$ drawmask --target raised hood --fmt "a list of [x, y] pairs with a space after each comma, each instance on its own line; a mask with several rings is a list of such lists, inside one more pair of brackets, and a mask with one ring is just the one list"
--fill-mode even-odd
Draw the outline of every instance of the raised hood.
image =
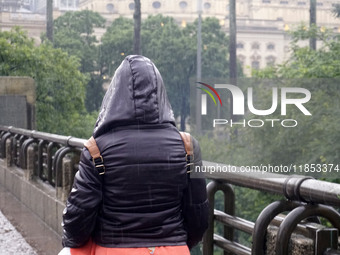
[[162, 78], [158, 70], [151, 60], [143, 56], [135, 55], [131, 55], [126, 57], [116, 71], [109, 87], [104, 97], [94, 131], [93, 136], [96, 137], [106, 132], [114, 127], [135, 124], [147, 124], [170, 123], [175, 124], [173, 112], [166, 93]]

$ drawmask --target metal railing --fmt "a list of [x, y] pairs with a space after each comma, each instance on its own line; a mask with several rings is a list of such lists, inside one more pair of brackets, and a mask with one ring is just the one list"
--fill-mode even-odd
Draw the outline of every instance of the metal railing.
[[[203, 242], [203, 255], [214, 255], [214, 245], [224, 250], [224, 254], [260, 255], [265, 254], [267, 228], [272, 221], [275, 220], [280, 222], [277, 235], [275, 249], [275, 254], [280, 255], [284, 255], [288, 254], [289, 241], [293, 232], [296, 228], [306, 236], [313, 239], [315, 243], [314, 248], [315, 254], [340, 254], [338, 247], [340, 243], [339, 237], [340, 225], [340, 215], [338, 211], [330, 206], [340, 207], [340, 184], [332, 183], [324, 181], [316, 180], [309, 176], [287, 175], [268, 173], [244, 173], [237, 168], [236, 171], [227, 173], [219, 172], [209, 173], [205, 176], [212, 181], [207, 186], [209, 202], [210, 200], [210, 212], [209, 227], [205, 235]], [[255, 223], [235, 216], [235, 199], [233, 190], [233, 186], [238, 186], [281, 195], [285, 199], [269, 204], [260, 214]], [[252, 243], [251, 247], [244, 246], [234, 240], [234, 230], [238, 230], [252, 235]], [[303, 220], [308, 219], [312, 222], [320, 223], [318, 216], [323, 217], [331, 223], [333, 227], [319, 229], [315, 229], [310, 223], [306, 222], [307, 228], [300, 224]], [[224, 206], [224, 212], [215, 209], [215, 193], [219, 190], [223, 192], [225, 197]], [[214, 221], [222, 223], [225, 227], [222, 235], [214, 233]], [[216, 163], [208, 162], [202, 164], [216, 169]], [[289, 210], [287, 217], [279, 219], [278, 215]], [[227, 165], [219, 164], [221, 169], [229, 169]]]
[[[271, 223], [279, 226], [276, 240], [275, 251], [277, 255], [288, 254], [288, 244], [293, 230], [297, 231], [314, 240], [314, 254], [323, 254], [327, 255], [338, 254], [340, 223], [340, 213], [332, 207], [340, 208], [340, 184], [331, 183], [314, 179], [307, 176], [290, 176], [270, 173], [252, 174], [236, 171], [227, 173], [219, 172], [206, 174], [206, 178], [210, 180], [207, 186], [208, 196], [210, 204], [209, 227], [203, 239], [203, 255], [213, 255], [215, 246], [223, 249], [224, 254], [258, 255], [265, 254], [267, 228]], [[34, 177], [41, 179], [56, 188], [64, 185], [63, 180], [62, 160], [67, 155], [71, 156], [76, 159], [73, 162], [73, 176], [78, 169], [79, 157], [83, 144], [87, 140], [12, 127], [0, 126], [0, 158], [10, 158], [10, 162], [23, 169], [27, 169], [28, 163], [27, 154], [29, 146], [34, 152]], [[261, 212], [255, 223], [235, 216], [235, 198], [234, 189], [235, 185], [261, 191], [282, 195], [285, 199], [271, 203]], [[235, 235], [235, 230], [239, 230], [252, 236], [252, 246], [248, 247], [237, 242]], [[222, 191], [224, 195], [224, 211], [215, 210], [215, 195], [217, 191]], [[312, 222], [320, 223], [318, 216], [328, 219], [334, 227], [315, 227]], [[221, 222], [224, 226], [222, 235], [214, 232], [214, 222]], [[278, 215], [285, 211], [289, 212], [285, 218]], [[217, 163], [204, 162], [204, 165], [212, 166]], [[304, 223], [304, 219], [310, 219]]]
[[[12, 127], [0, 126], [0, 158], [5, 158], [8, 152], [11, 159], [9, 164], [13, 164], [23, 169], [27, 169], [27, 151], [29, 146], [32, 145], [36, 148], [36, 159], [34, 169], [35, 169], [34, 176], [39, 178], [43, 181], [47, 181], [50, 185], [54, 187], [62, 185], [61, 180], [61, 176], [62, 160], [66, 155], [71, 153], [79, 157], [82, 148], [85, 140], [69, 136], [64, 136], [31, 130]], [[11, 145], [11, 150], [6, 152], [6, 141], [10, 141]], [[75, 172], [77, 169], [77, 162], [74, 166]]]

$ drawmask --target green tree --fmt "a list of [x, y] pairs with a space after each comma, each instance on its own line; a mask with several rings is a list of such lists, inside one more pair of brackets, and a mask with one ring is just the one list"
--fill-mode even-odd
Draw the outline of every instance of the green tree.
[[[190, 93], [190, 80], [195, 77], [196, 69], [196, 33], [197, 21], [193, 24], [189, 24], [183, 28], [178, 25], [173, 18], [158, 15], [148, 17], [142, 25], [142, 38], [143, 42], [142, 53], [153, 60], [162, 74], [175, 115], [181, 117], [180, 129], [185, 130], [185, 121], [189, 114], [190, 107], [188, 98]], [[207, 79], [212, 78], [228, 77], [228, 40], [225, 33], [221, 29], [218, 20], [213, 18], [208, 18], [202, 21], [202, 43], [203, 47], [202, 58], [202, 76]]]
[[87, 77], [78, 70], [79, 62], [75, 57], [70, 57], [64, 52], [59, 49], [54, 49], [50, 42], [43, 43], [39, 46], [35, 46], [33, 40], [28, 38], [26, 34], [18, 28], [16, 28], [8, 32], [0, 32], [0, 75], [7, 76], [29, 76], [36, 80], [37, 92], [37, 103], [36, 107], [37, 111], [37, 129], [41, 131], [60, 134], [71, 135], [79, 137], [85, 137], [89, 136], [94, 120], [91, 116], [87, 115], [84, 107], [85, 85], [87, 81]]
[[[237, 139], [221, 139], [218, 132], [213, 132], [199, 138], [203, 158], [208, 161], [219, 162], [235, 165], [281, 165], [316, 163], [337, 163], [340, 152], [340, 147], [338, 142], [340, 138], [339, 129], [340, 107], [338, 98], [340, 97], [339, 85], [340, 71], [340, 45], [339, 36], [327, 31], [323, 32], [313, 26], [307, 30], [303, 25], [291, 33], [292, 41], [290, 48], [291, 56], [287, 62], [264, 69], [254, 73], [252, 78], [253, 86], [248, 86], [247, 80], [239, 80], [239, 85], [245, 84], [244, 88], [251, 87], [261, 92], [255, 95], [254, 103], [257, 109], [268, 109], [272, 103], [271, 88], [266, 82], [270, 84], [276, 81], [284, 86], [303, 87], [311, 91], [312, 97], [306, 106], [308, 110], [312, 113], [312, 117], [303, 117], [299, 109], [289, 108], [289, 118], [299, 120], [298, 127], [289, 129], [277, 127], [273, 128], [269, 125], [259, 128], [240, 128]], [[236, 199], [236, 215], [254, 221], [266, 205], [275, 200], [281, 199], [283, 197], [239, 187], [235, 189]], [[299, 43], [302, 39], [306, 43], [311, 36], [316, 37], [323, 45], [316, 50], [312, 50], [308, 47], [301, 47]], [[340, 182], [337, 171], [333, 171], [333, 175], [326, 174], [326, 180]], [[243, 243], [250, 242], [249, 236], [242, 234], [237, 234], [236, 238]], [[284, 118], [279, 112], [269, 117], [276, 120]], [[261, 118], [248, 115], [245, 119]], [[217, 198], [218, 203], [222, 198]]]
[[105, 19], [98, 13], [87, 10], [72, 12], [67, 12], [63, 15], [57, 18], [54, 22], [54, 47], [59, 48], [66, 52], [70, 55], [75, 56], [80, 60], [80, 64], [79, 68], [82, 73], [86, 73], [90, 78], [86, 88], [86, 98], [85, 103], [86, 107], [89, 112], [99, 109], [103, 94], [102, 84], [103, 82], [103, 78], [100, 71], [101, 69], [99, 58], [99, 52], [98, 41], [95, 35], [95, 28], [103, 28], [105, 24]]
[[[254, 71], [253, 76], [260, 78], [336, 78], [340, 76], [340, 61], [338, 57], [340, 52], [340, 37], [328, 30], [321, 30], [315, 26], [306, 29], [305, 24], [300, 24], [297, 29], [291, 32], [292, 41], [290, 47], [291, 56], [287, 61], [282, 64], [269, 67], [258, 71]], [[312, 50], [307, 47], [303, 47], [299, 46], [299, 42], [308, 40], [308, 39], [315, 36], [322, 46], [316, 51]]]
[[158, 15], [149, 17], [142, 23], [142, 38], [143, 44], [142, 51], [144, 55], [152, 59], [160, 71], [167, 89], [168, 96], [173, 108], [175, 116], [181, 116], [181, 129], [185, 130], [185, 120], [189, 113], [189, 103], [188, 96], [190, 92], [189, 87], [189, 79], [195, 72], [195, 61], [196, 51], [190, 37], [186, 36], [185, 31], [179, 27], [173, 18]]
[[94, 33], [94, 28], [103, 28], [106, 20], [98, 13], [87, 10], [72, 12], [67, 12], [63, 15], [57, 18], [54, 22], [54, 45], [56, 48], [60, 48], [69, 53], [69, 55], [77, 56], [80, 60], [81, 65], [80, 70], [82, 72], [92, 72], [98, 69], [97, 59], [98, 54], [98, 50], [96, 46], [98, 42]]
[[[190, 80], [195, 76], [196, 70], [196, 24], [190, 24], [183, 28], [178, 25], [173, 18], [158, 15], [148, 17], [142, 24], [141, 38], [143, 42], [142, 49], [142, 54], [152, 59], [160, 71], [162, 75], [176, 117], [181, 116], [181, 129], [185, 130], [185, 121], [189, 114], [189, 108]], [[209, 77], [218, 78], [228, 78], [228, 39], [222, 30], [217, 19], [211, 18], [206, 18], [202, 24], [203, 40], [202, 67], [202, 76], [209, 80]], [[107, 76], [112, 77], [116, 69], [126, 55], [133, 54], [133, 42], [134, 28], [132, 20], [120, 17], [114, 21], [103, 36], [100, 51], [101, 61], [102, 67], [101, 72]]]
[[[291, 57], [286, 63], [255, 73], [258, 77], [267, 78], [278, 78], [282, 80], [289, 78], [292, 83], [308, 89], [312, 93], [312, 98], [308, 105], [308, 110], [312, 113], [312, 117], [301, 117], [299, 111], [292, 111], [292, 118], [301, 119], [300, 127], [293, 130], [281, 129], [279, 135], [272, 130], [264, 129], [260, 131], [253, 137], [259, 146], [264, 146], [263, 142], [271, 145], [267, 153], [258, 159], [275, 162], [306, 164], [304, 163], [333, 163], [338, 162], [338, 156], [340, 153], [340, 147], [337, 142], [340, 138], [338, 130], [338, 124], [340, 113], [338, 99], [340, 95], [339, 87], [340, 69], [340, 62], [339, 58], [340, 50], [340, 45], [339, 36], [329, 31], [322, 31], [313, 27], [306, 29], [302, 25], [298, 30], [292, 32]], [[315, 37], [322, 42], [322, 46], [316, 51], [312, 50], [308, 47], [300, 47], [297, 43], [301, 40], [307, 40], [311, 37]], [[330, 179], [335, 179], [333, 175]], [[262, 97], [263, 101], [267, 101]]]
[[100, 53], [101, 73], [110, 77], [112, 77], [115, 71], [118, 67], [126, 55], [133, 54], [133, 45], [134, 25], [132, 20], [125, 18], [121, 17], [113, 21], [113, 22], [107, 29], [101, 40]]

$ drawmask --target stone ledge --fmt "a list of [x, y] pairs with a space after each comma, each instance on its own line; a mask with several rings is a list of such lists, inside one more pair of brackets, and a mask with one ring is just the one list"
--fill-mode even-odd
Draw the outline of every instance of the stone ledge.
[[4, 160], [0, 159], [0, 185], [8, 191], [29, 209], [53, 231], [60, 237], [62, 233], [61, 223], [62, 221], [62, 214], [65, 204], [56, 199], [56, 193], [55, 189], [39, 180], [34, 180], [29, 181], [25, 180], [25, 176], [24, 171], [16, 167], [6, 167]]

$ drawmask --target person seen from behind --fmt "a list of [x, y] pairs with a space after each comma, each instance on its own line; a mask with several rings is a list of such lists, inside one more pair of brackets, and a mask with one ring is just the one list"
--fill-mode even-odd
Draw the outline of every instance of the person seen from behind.
[[[187, 165], [187, 148], [176, 126], [171, 106], [168, 100], [162, 78], [157, 68], [148, 58], [136, 55], [126, 57], [116, 71], [108, 90], [105, 95], [93, 133], [93, 137], [102, 158], [93, 160], [88, 148], [84, 148], [81, 154], [79, 169], [75, 176], [73, 187], [68, 198], [63, 216], [63, 230], [62, 243], [64, 247], [59, 254], [134, 255], [190, 255], [189, 250], [200, 242], [208, 224], [208, 203], [204, 178], [191, 178]], [[202, 166], [199, 143], [193, 138], [189, 136], [192, 153], [191, 159], [195, 166]]]

